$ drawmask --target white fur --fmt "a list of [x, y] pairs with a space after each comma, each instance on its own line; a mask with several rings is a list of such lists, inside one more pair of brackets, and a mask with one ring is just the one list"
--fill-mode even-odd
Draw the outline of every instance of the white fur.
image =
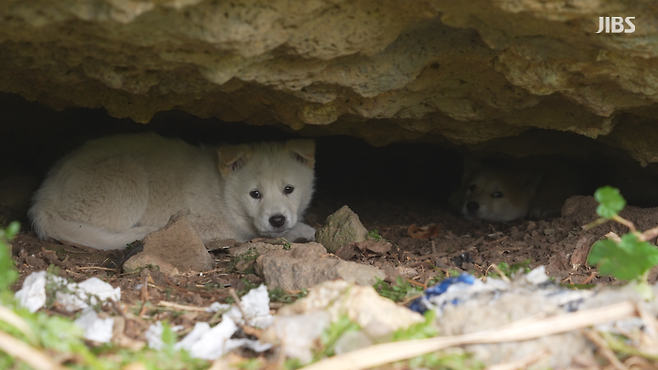
[[[315, 229], [299, 222], [312, 197], [314, 181], [313, 165], [314, 143], [306, 141], [306, 148], [312, 147], [309, 162], [295, 152], [295, 140], [285, 143], [263, 143], [239, 146], [244, 152], [233, 161], [223, 161], [221, 149], [194, 146], [177, 139], [167, 139], [154, 134], [134, 134], [113, 136], [91, 141], [61, 160], [50, 172], [35, 196], [29, 214], [39, 238], [52, 238], [105, 250], [125, 248], [127, 244], [165, 226], [171, 216], [181, 210], [186, 211], [188, 219], [204, 242], [219, 238], [232, 238], [242, 242], [257, 237], [285, 237], [291, 241], [299, 237], [314, 240]], [[285, 217], [285, 223], [277, 228], [269, 220], [276, 215]], [[249, 193], [257, 189], [262, 196], [255, 200]], [[284, 193], [285, 186], [294, 186], [291, 194]], [[224, 162], [224, 171], [219, 170]], [[234, 165], [227, 168], [226, 163]]]

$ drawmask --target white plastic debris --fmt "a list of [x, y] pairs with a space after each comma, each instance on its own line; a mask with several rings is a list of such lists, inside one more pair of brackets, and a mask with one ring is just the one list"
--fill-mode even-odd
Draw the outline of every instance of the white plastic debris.
[[545, 283], [549, 281], [549, 278], [545, 270], [545, 266], [542, 265], [532, 270], [528, 273], [525, 276], [526, 281], [534, 285], [539, 285]]
[[108, 299], [111, 299], [118, 302], [121, 298], [121, 291], [119, 287], [115, 288], [109, 284], [95, 277], [92, 277], [78, 284], [74, 283], [68, 284], [67, 287], [71, 293], [66, 293], [59, 291], [56, 294], [56, 299], [66, 310], [73, 311], [85, 308], [90, 305], [95, 305]]
[[47, 298], [45, 288], [47, 271], [32, 272], [25, 280], [21, 289], [16, 292], [15, 296], [18, 300], [21, 306], [27, 309], [31, 312], [35, 312], [39, 309], [44, 306]]
[[269, 336], [273, 335], [285, 344], [281, 347], [285, 352], [288, 357], [297, 358], [303, 363], [309, 363], [312, 359], [312, 351], [316, 346], [316, 341], [331, 322], [330, 314], [324, 310], [318, 310], [297, 315], [278, 315], [273, 325], [267, 332]]
[[[257, 341], [244, 338], [240, 339], [230, 339], [238, 329], [237, 321], [243, 325], [242, 311], [235, 305], [226, 305], [214, 303], [205, 311], [213, 312], [229, 310], [223, 315], [221, 323], [211, 328], [207, 322], [198, 322], [190, 333], [177, 343], [174, 348], [187, 350], [192, 357], [209, 360], [214, 360], [234, 349], [240, 347], [247, 347], [257, 352], [261, 352], [271, 348], [272, 344], [264, 344]], [[258, 289], [253, 289], [241, 299], [240, 306], [247, 316], [248, 325], [261, 328], [269, 327], [272, 323], [273, 319], [269, 312], [269, 296], [265, 285], [261, 285]], [[158, 323], [150, 326], [145, 335], [150, 347], [158, 349], [162, 348], [162, 324]]]
[[144, 333], [146, 341], [147, 341], [149, 348], [157, 349], [158, 350], [162, 349], [163, 345], [162, 336], [164, 330], [161, 322], [159, 320], [154, 324], [150, 325], [148, 329]]
[[231, 339], [227, 341], [226, 350], [229, 351], [236, 348], [242, 347], [246, 347], [256, 352], [263, 352], [273, 347], [268, 343], [262, 343], [257, 340], [253, 340], [245, 338], [240, 339]]
[[22, 289], [17, 292], [16, 296], [20, 304], [31, 312], [34, 312], [44, 306], [46, 301], [46, 285], [49, 279], [56, 284], [61, 286], [71, 293], [67, 293], [60, 291], [56, 291], [56, 301], [66, 309], [70, 311], [86, 308], [90, 304], [94, 305], [109, 299], [119, 301], [121, 297], [121, 291], [119, 287], [114, 288], [109, 284], [95, 277], [86, 280], [80, 283], [72, 283], [66, 284], [66, 280], [58, 276], [48, 276], [46, 271], [38, 271], [30, 274], [23, 283]]
[[[145, 333], [145, 337], [150, 348], [158, 350], [162, 349], [164, 343], [162, 339], [162, 335], [164, 331], [164, 328], [160, 320], [155, 323], [149, 326]], [[180, 325], [171, 328], [171, 330], [175, 332], [184, 329], [184, 327]]]
[[114, 319], [110, 317], [103, 319], [99, 318], [98, 314], [94, 311], [92, 307], [87, 307], [79, 318], [75, 320], [75, 323], [84, 330], [84, 339], [90, 340], [102, 343], [108, 343], [112, 339]]
[[214, 302], [204, 311], [212, 313], [222, 311], [227, 311], [231, 308], [231, 304], [222, 304], [218, 302]]
[[533, 295], [550, 305], [561, 307], [568, 312], [577, 310], [580, 304], [588, 297], [593, 295], [593, 291], [575, 290], [562, 288], [552, 283], [546, 274], [544, 266], [540, 266], [526, 274], [514, 278], [511, 284], [499, 279], [488, 279], [484, 282], [468, 274], [463, 274], [458, 277], [449, 278], [434, 286], [427, 289], [424, 296], [419, 298], [410, 305], [411, 310], [421, 313], [428, 309], [433, 309], [440, 316], [445, 308], [449, 306], [460, 306], [464, 304], [481, 305], [491, 305], [506, 294], [523, 292], [527, 296]]
[[[205, 322], [198, 322], [192, 331], [173, 347], [178, 350], [183, 349], [188, 351], [192, 357], [209, 360], [214, 360], [224, 355], [230, 351], [236, 348], [245, 346], [257, 352], [261, 352], [271, 348], [271, 344], [263, 344], [255, 340], [243, 339], [230, 339], [237, 330], [239, 328], [231, 318], [224, 317], [221, 323], [212, 328]], [[161, 338], [163, 330], [161, 322], [155, 324], [150, 326], [145, 335], [150, 348], [161, 349], [163, 343]]]
[[197, 324], [192, 332], [187, 335], [193, 338], [186, 341], [187, 337], [180, 342], [178, 348], [183, 348], [187, 350], [192, 357], [210, 360], [217, 359], [230, 350], [226, 346], [228, 341], [238, 328], [234, 321], [227, 317], [223, 317], [223, 321], [211, 329], [207, 323]]
[[[246, 319], [247, 324], [255, 328], [265, 329], [272, 325], [273, 317], [270, 313], [269, 304], [269, 297], [266, 285], [261, 285], [260, 287], [249, 291], [246, 295], [242, 297], [240, 304], [242, 310], [241, 310], [235, 305], [229, 309], [230, 310], [223, 315], [224, 318], [229, 317], [239, 324], [244, 324]], [[247, 317], [245, 318], [242, 317], [242, 311]]]
[[173, 347], [176, 349], [185, 349], [189, 352], [193, 345], [200, 340], [205, 333], [210, 330], [210, 325], [206, 322], [197, 322], [193, 330], [189, 333], [180, 341]]

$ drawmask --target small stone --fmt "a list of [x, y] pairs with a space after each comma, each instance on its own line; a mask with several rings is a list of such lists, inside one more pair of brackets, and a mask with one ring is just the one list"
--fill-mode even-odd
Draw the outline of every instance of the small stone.
[[150, 265], [159, 267], [160, 271], [169, 274], [176, 274], [191, 271], [206, 271], [214, 269], [214, 260], [207, 251], [203, 243], [192, 226], [186, 218], [182, 211], [172, 216], [165, 227], [146, 236], [143, 243], [143, 251], [137, 254], [124, 263], [123, 268], [126, 273], [135, 272]]
[[[267, 286], [271, 288], [280, 288], [290, 291], [295, 291], [304, 288], [309, 288], [325, 281], [339, 279], [367, 286], [375, 284], [378, 278], [383, 280], [386, 275], [383, 271], [371, 266], [336, 259], [320, 258], [318, 257], [327, 253], [322, 251], [309, 251], [317, 248], [312, 248], [308, 251], [304, 251], [305, 248], [298, 248], [294, 250], [274, 250], [258, 257], [256, 261], [256, 273], [263, 278]], [[309, 244], [301, 244], [305, 247]]]
[[275, 251], [281, 251], [288, 250], [295, 253], [300, 253], [296, 256], [314, 256], [318, 257], [328, 253], [324, 246], [316, 242], [304, 243], [290, 243], [287, 245], [272, 244], [263, 242], [247, 242], [249, 243], [244, 243], [237, 247], [231, 248], [229, 250], [229, 256], [234, 257], [239, 257], [250, 254], [259, 255], [263, 255]]
[[316, 240], [321, 244], [325, 246], [329, 252], [334, 253], [341, 247], [350, 243], [366, 241], [368, 231], [362, 224], [358, 216], [347, 205], [343, 207], [328, 217], [324, 226], [316, 232]]
[[526, 230], [528, 232], [535, 230], [537, 228], [537, 224], [536, 223], [532, 221], [528, 221], [527, 227]]

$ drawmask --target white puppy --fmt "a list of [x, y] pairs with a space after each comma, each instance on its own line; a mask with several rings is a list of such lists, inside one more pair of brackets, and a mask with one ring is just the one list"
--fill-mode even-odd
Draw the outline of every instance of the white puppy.
[[204, 242], [217, 238], [232, 238], [242, 242], [257, 237], [284, 237], [291, 241], [300, 238], [314, 241], [315, 229], [299, 221], [310, 202], [314, 186], [315, 143], [311, 140], [293, 140], [283, 143], [265, 143], [219, 147], [193, 146], [180, 140], [164, 138], [154, 134], [134, 134], [113, 136], [90, 141], [55, 165], [36, 194], [29, 215], [39, 237], [43, 239], [48, 237], [101, 249], [123, 249], [131, 242], [142, 239], [148, 234], [165, 226], [171, 216], [181, 210], [186, 211], [188, 219]]

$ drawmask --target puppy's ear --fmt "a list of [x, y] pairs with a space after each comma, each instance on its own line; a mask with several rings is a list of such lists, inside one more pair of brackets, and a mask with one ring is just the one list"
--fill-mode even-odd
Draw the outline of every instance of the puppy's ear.
[[315, 149], [316, 145], [314, 140], [306, 139], [298, 139], [296, 140], [291, 140], [287, 141], [285, 145], [285, 149], [291, 152], [295, 157], [298, 161], [310, 168], [313, 169], [315, 164]]
[[464, 158], [464, 170], [462, 178], [462, 181], [465, 183], [478, 173], [482, 168], [482, 164], [477, 161], [471, 158]]
[[517, 179], [517, 183], [520, 188], [524, 191], [529, 194], [534, 194], [538, 186], [542, 179], [542, 175], [540, 173], [530, 172], [521, 172], [516, 175]]
[[236, 145], [234, 146], [229, 146], [221, 147], [217, 149], [219, 161], [219, 169], [222, 174], [226, 176], [244, 166], [250, 158], [252, 153], [248, 146], [244, 145]]

